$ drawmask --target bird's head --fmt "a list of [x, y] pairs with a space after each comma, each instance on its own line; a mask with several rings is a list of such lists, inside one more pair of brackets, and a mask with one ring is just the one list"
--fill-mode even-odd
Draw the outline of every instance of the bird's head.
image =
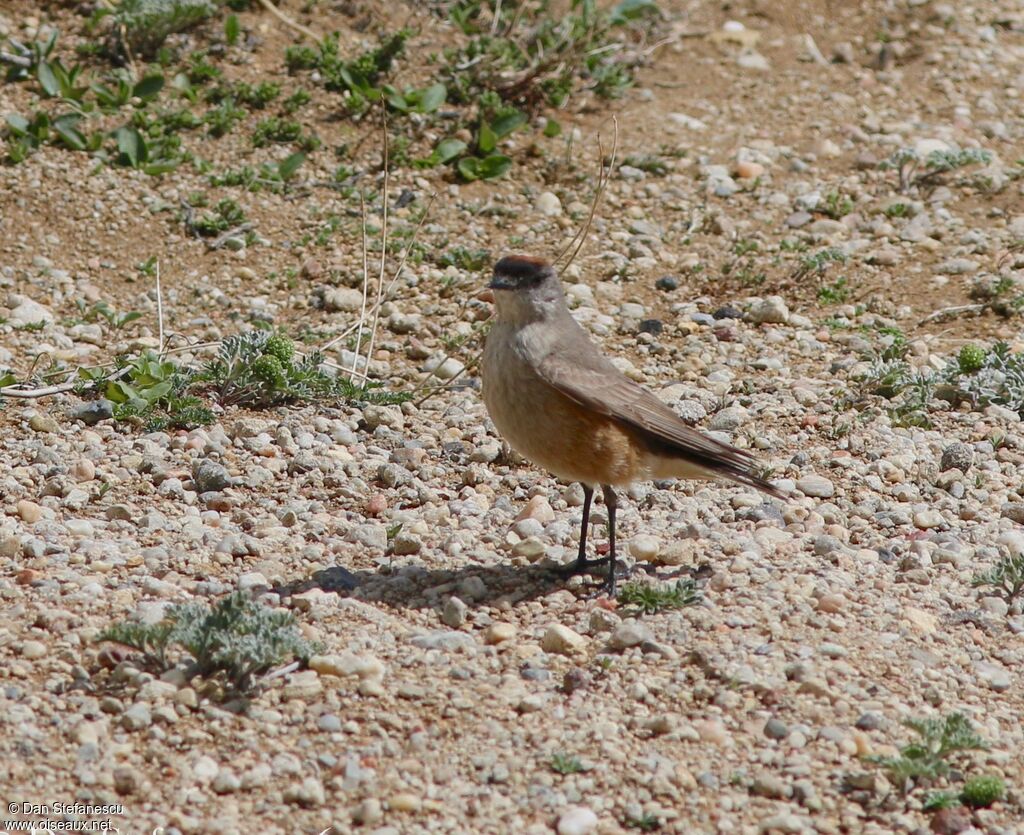
[[543, 259], [524, 255], [510, 255], [502, 258], [495, 264], [492, 279], [488, 286], [493, 291], [499, 317], [513, 320], [528, 321], [564, 310], [564, 297], [560, 281], [554, 268]]

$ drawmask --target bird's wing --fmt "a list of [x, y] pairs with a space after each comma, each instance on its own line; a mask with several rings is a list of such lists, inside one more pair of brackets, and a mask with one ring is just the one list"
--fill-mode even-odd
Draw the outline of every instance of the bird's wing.
[[685, 424], [674, 411], [650, 392], [628, 378], [603, 357], [583, 333], [584, 342], [573, 338], [570, 344], [557, 345], [538, 363], [537, 374], [548, 384], [573, 401], [634, 429], [650, 444], [653, 453], [683, 459], [708, 472], [758, 489], [775, 496], [781, 496], [780, 492], [756, 473], [757, 462], [749, 453], [709, 437]]

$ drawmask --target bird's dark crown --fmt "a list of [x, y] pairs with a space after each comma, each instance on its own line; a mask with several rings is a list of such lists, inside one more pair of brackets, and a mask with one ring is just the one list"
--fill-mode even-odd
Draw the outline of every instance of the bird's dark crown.
[[494, 266], [494, 280], [491, 285], [496, 289], [508, 289], [529, 288], [537, 285], [553, 274], [553, 269], [549, 263], [541, 258], [522, 255], [509, 255], [500, 259]]

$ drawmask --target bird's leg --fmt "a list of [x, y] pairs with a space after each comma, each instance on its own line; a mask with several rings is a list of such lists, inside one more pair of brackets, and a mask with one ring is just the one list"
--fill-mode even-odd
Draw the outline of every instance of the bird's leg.
[[588, 485], [582, 485], [584, 496], [581, 529], [577, 562], [578, 566], [586, 564], [586, 544], [589, 525], [589, 519], [591, 504], [593, 496], [593, 488]]
[[609, 567], [606, 586], [609, 597], [614, 599], [616, 590], [616, 552], [615, 521], [617, 505], [617, 497], [611, 485], [602, 485], [603, 494], [608, 516], [609, 526]]
[[583, 513], [579, 549], [577, 559], [572, 563], [557, 570], [564, 576], [570, 576], [588, 571], [591, 567], [603, 565], [608, 562], [608, 558], [603, 558], [590, 560], [586, 559], [586, 545], [589, 526], [589, 517], [594, 490], [589, 485], [582, 485], [584, 493]]

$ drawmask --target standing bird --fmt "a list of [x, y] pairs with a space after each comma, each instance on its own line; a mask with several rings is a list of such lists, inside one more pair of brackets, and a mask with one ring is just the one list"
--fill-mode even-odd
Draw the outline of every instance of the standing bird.
[[[582, 573], [600, 565], [609, 565], [605, 587], [610, 595], [615, 594], [617, 496], [613, 488], [639, 481], [677, 477], [705, 479], [722, 477], [781, 498], [783, 494], [756, 473], [756, 461], [746, 452], [706, 436], [686, 425], [664, 402], [617, 370], [600, 352], [569, 312], [556, 270], [541, 258], [513, 255], [498, 260], [489, 286], [493, 291], [497, 314], [487, 338], [482, 363], [483, 397], [490, 416], [498, 430], [517, 452], [565, 481], [581, 483], [585, 494], [578, 556], [567, 573]], [[609, 554], [605, 559], [586, 559], [586, 543], [592, 495], [599, 484], [602, 489], [609, 520]]]

